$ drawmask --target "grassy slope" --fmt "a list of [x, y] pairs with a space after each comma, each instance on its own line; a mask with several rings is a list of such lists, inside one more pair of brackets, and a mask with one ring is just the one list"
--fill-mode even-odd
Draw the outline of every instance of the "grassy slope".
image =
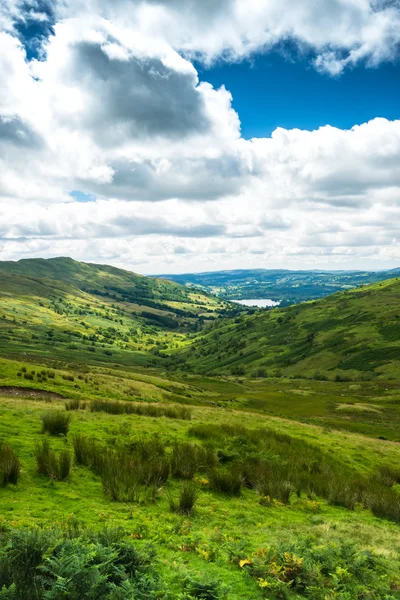
[[67, 258], [45, 260], [39, 259], [0, 264], [0, 354], [17, 356], [30, 355], [92, 363], [111, 362], [125, 364], [149, 364], [154, 362], [154, 356], [147, 354], [150, 349], [175, 347], [180, 344], [184, 332], [197, 326], [199, 317], [206, 321], [224, 311], [229, 305], [205, 294], [192, 291], [171, 282], [150, 279], [111, 267], [85, 264]]
[[[0, 441], [9, 441], [22, 459], [23, 470], [19, 485], [0, 488], [0, 527], [63, 524], [77, 520], [94, 527], [120, 525], [142, 545], [154, 543], [160, 561], [158, 566], [174, 598], [180, 597], [176, 579], [184, 580], [186, 576], [217, 581], [226, 589], [226, 600], [258, 600], [278, 597], [260, 587], [247, 570], [232, 562], [231, 555], [253, 558], [259, 549], [282, 544], [286, 550], [303, 539], [325, 552], [335, 542], [342, 544], [357, 540], [359, 550], [375, 550], [388, 567], [394, 598], [398, 598], [399, 567], [398, 526], [359, 508], [353, 511], [329, 505], [326, 501], [292, 497], [290, 504], [262, 506], [255, 490], [244, 489], [240, 497], [225, 497], [210, 490], [207, 484], [202, 486], [196, 513], [189, 518], [171, 513], [165, 488], [154, 502], [144, 498], [142, 504], [111, 502], [103, 493], [100, 478], [84, 467], [74, 466], [69, 480], [57, 483], [35, 473], [34, 446], [43, 436], [40, 432], [40, 415], [50, 408], [63, 408], [63, 400], [40, 397], [40, 390], [57, 392], [66, 398], [131, 400], [145, 402], [192, 404], [193, 423], [168, 419], [98, 413], [83, 409], [74, 414], [68, 438], [50, 438], [53, 449], [71, 448], [71, 435], [81, 432], [115, 448], [157, 434], [167, 446], [175, 441], [191, 440], [188, 430], [191, 425], [239, 424], [252, 428], [267, 427], [319, 447], [345, 467], [364, 476], [372, 475], [382, 463], [397, 467], [400, 457], [399, 444], [372, 438], [383, 436], [397, 441], [400, 410], [396, 382], [385, 379], [398, 375], [398, 363], [378, 367], [384, 374], [377, 380], [346, 383], [284, 378], [208, 377], [184, 373], [171, 373], [140, 367], [140, 360], [148, 366], [153, 359], [148, 350], [160, 340], [168, 351], [183, 343], [183, 333], [149, 326], [130, 302], [88, 294], [73, 282], [63, 282], [41, 277], [14, 276], [3, 272], [0, 306], [0, 346], [0, 372]], [[205, 336], [203, 345], [211, 354], [197, 357], [189, 350], [189, 364], [205, 371], [214, 361], [222, 371], [243, 363], [250, 372], [247, 351], [260, 346], [270, 353], [250, 366], [253, 371], [272, 357], [274, 363], [261, 367], [290, 375], [328, 371], [323, 358], [348, 359], [348, 344], [373, 344], [375, 350], [398, 347], [396, 334], [399, 282], [387, 283], [333, 297], [327, 300], [243, 318], [237, 323], [225, 323]], [[306, 350], [310, 352], [301, 364], [283, 365], [276, 357], [292, 352], [297, 359]], [[16, 396], [6, 386], [28, 386], [39, 391], [39, 396], [26, 396], [21, 388]], [[218, 355], [232, 348], [236, 360], [226, 364]], [[341, 343], [332, 352], [320, 347], [333, 337]], [[167, 487], [176, 496], [179, 484], [175, 479]], [[104, 333], [111, 327], [119, 332], [110, 338]], [[341, 373], [362, 374], [359, 370], [340, 369]], [[303, 339], [319, 327], [311, 342]], [[76, 335], [98, 337], [95, 342]], [[341, 599], [340, 583], [338, 595], [328, 597]], [[244, 340], [247, 346], [236, 348]]]
[[270, 374], [313, 377], [319, 374], [332, 378], [339, 375], [357, 379], [370, 378], [379, 375], [387, 379], [399, 379], [400, 370], [400, 280], [394, 279], [334, 295], [324, 299], [286, 308], [260, 312], [253, 316], [239, 317], [235, 321], [219, 323], [208, 332], [204, 332], [183, 354], [187, 366], [197, 372], [210, 373], [228, 373], [238, 368], [248, 374], [255, 373], [260, 369]]
[[[275, 502], [269, 507], [261, 506], [254, 490], [244, 490], [240, 497], [227, 497], [211, 492], [206, 485], [202, 487], [196, 511], [191, 517], [175, 515], [169, 511], [166, 493], [162, 491], [155, 502], [144, 499], [140, 505], [112, 502], [104, 495], [99, 478], [84, 467], [74, 466], [70, 478], [63, 482], [53, 482], [36, 473], [33, 451], [36, 443], [44, 438], [40, 431], [40, 415], [50, 408], [62, 407], [62, 403], [55, 400], [50, 404], [41, 399], [1, 397], [0, 402], [0, 439], [7, 439], [17, 451], [23, 463], [22, 477], [18, 485], [0, 489], [1, 526], [65, 525], [76, 520], [91, 527], [121, 526], [137, 540], [137, 544], [145, 546], [150, 542], [155, 545], [160, 562], [158, 567], [172, 591], [177, 578], [183, 580], [187, 576], [219, 582], [226, 590], [226, 600], [246, 599], [255, 600], [267, 597], [246, 570], [231, 562], [231, 555], [251, 557], [261, 548], [279, 545], [288, 548], [302, 539], [324, 551], [333, 544], [357, 541], [359, 549], [376, 551], [388, 567], [392, 582], [400, 575], [398, 557], [398, 526], [374, 517], [366, 510], [351, 511], [331, 506], [324, 501], [312, 502], [294, 497], [288, 507]], [[322, 428], [294, 424], [282, 419], [261, 417], [248, 413], [199, 407], [195, 408], [192, 423], [126, 415], [121, 417], [86, 411], [75, 412], [68, 439], [50, 438], [51, 445], [57, 452], [71, 445], [71, 434], [83, 433], [107, 444], [130, 444], [133, 440], [159, 435], [165, 444], [191, 439], [187, 429], [194, 424], [230, 423], [256, 428], [266, 425], [276, 431], [304, 439], [336, 455], [338, 459], [360, 473], [372, 473], [382, 460], [395, 466], [400, 458], [399, 447], [376, 440], [366, 441], [359, 436], [325, 432]], [[172, 495], [177, 493], [178, 482], [169, 483]]]
[[49, 280], [62, 282], [80, 290], [115, 300], [138, 304], [142, 306], [149, 306], [153, 303], [160, 303], [159, 309], [170, 309], [170, 303], [177, 303], [178, 308], [182, 304], [184, 309], [191, 305], [193, 311], [197, 316], [203, 313], [217, 311], [226, 308], [227, 304], [201, 292], [195, 292], [173, 282], [160, 279], [150, 278], [110, 266], [84, 263], [68, 258], [61, 257], [52, 259], [27, 259], [16, 262], [0, 262], [0, 273], [32, 279]]

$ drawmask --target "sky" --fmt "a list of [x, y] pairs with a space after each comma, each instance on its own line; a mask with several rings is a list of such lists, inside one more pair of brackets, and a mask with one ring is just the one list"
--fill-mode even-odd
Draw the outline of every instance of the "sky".
[[0, 260], [65, 256], [89, 262], [113, 264], [140, 273], [177, 273], [237, 268], [340, 269], [382, 269], [400, 266], [400, 0], [387, 0], [223, 0], [0, 0]]

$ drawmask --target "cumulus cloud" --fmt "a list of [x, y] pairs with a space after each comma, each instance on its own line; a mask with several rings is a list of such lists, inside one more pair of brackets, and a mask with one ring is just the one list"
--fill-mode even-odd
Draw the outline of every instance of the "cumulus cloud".
[[[0, 247], [0, 259], [71, 254], [83, 260], [106, 261], [146, 271], [249, 266], [257, 256], [260, 266], [299, 266], [299, 255], [308, 267], [316, 255], [331, 265], [400, 260], [398, 248], [400, 213], [400, 122], [377, 118], [345, 131], [328, 125], [314, 131], [276, 129], [270, 137], [248, 140], [241, 138], [239, 115], [234, 111], [230, 91], [200, 81], [192, 61], [237, 60], [289, 40], [311, 54], [315, 69], [337, 75], [353, 64], [376, 65], [395, 56], [400, 38], [400, 9], [397, 3], [371, 0], [330, 0], [276, 3], [271, 0], [202, 0], [114, 0], [64, 0], [50, 3], [43, 0], [0, 0]], [[28, 57], [21, 30], [32, 22], [46, 22], [46, 35], [40, 36], [35, 57]], [[93, 201], [82, 204], [72, 189], [88, 195]]]

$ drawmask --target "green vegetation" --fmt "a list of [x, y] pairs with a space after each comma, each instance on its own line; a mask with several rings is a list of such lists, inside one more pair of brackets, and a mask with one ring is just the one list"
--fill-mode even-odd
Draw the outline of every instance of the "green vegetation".
[[285, 309], [228, 315], [230, 308], [207, 296], [164, 282], [149, 283], [120, 270], [60, 260], [3, 264], [0, 322], [0, 600], [84, 599], [216, 600], [299, 600], [400, 600], [399, 526], [400, 522], [400, 423], [398, 314], [400, 282], [393, 280]]
[[278, 376], [308, 377], [316, 380], [363, 381], [380, 376], [387, 380], [398, 380], [400, 370], [400, 279], [394, 279], [366, 287], [336, 294], [325, 299], [273, 311], [261, 311], [254, 315], [240, 316], [232, 321], [222, 321], [208, 327], [188, 348], [172, 357], [170, 363], [180, 365], [182, 360], [185, 367], [197, 372], [208, 373], [229, 373], [241, 376], [247, 374], [255, 377]]
[[[9, 358], [26, 354], [42, 358], [56, 357], [61, 360], [91, 364], [151, 365], [156, 363], [159, 352], [179, 347], [188, 332], [197, 331], [206, 323], [218, 317], [239, 312], [240, 308], [201, 292], [190, 290], [171, 282], [148, 278], [108, 266], [84, 264], [67, 258], [45, 260], [36, 259], [0, 263], [0, 354]], [[44, 382], [51, 377], [47, 372], [33, 373], [28, 370], [20, 375], [22, 380], [32, 381], [37, 378]]]
[[400, 275], [399, 269], [378, 272], [358, 271], [298, 271], [254, 269], [219, 271], [202, 273], [175, 275], [163, 275], [166, 279], [197, 289], [208, 292], [229, 300], [264, 299], [270, 299], [284, 306], [320, 298], [344, 290], [389, 279]]

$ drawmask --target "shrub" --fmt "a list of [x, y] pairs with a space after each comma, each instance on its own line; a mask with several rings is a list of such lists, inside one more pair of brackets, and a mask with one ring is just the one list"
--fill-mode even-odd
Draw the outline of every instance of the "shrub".
[[62, 377], [64, 380], [73, 382], [75, 380], [74, 377], [75, 376], [65, 374], [63, 375], [62, 376]]
[[214, 582], [197, 581], [192, 579], [186, 581], [186, 586], [191, 597], [201, 600], [218, 600], [220, 597], [220, 587], [218, 583]]
[[16, 485], [18, 481], [20, 473], [21, 466], [20, 461], [18, 457], [13, 449], [9, 444], [5, 443], [0, 443], [0, 486], [4, 487], [9, 483]]
[[180, 514], [190, 515], [193, 511], [196, 503], [198, 499], [199, 492], [196, 484], [192, 481], [186, 481], [181, 484], [179, 492], [178, 500], [176, 502], [170, 494], [168, 497], [169, 504], [171, 512], [176, 512]]
[[268, 497], [272, 499], [275, 499], [284, 504], [288, 504], [290, 500], [291, 495], [295, 488], [291, 482], [282, 480], [271, 480], [260, 482], [257, 486], [257, 491], [263, 498]]
[[103, 468], [105, 450], [91, 438], [88, 438], [81, 434], [75, 434], [72, 439], [75, 459], [76, 463], [91, 468], [96, 474], [100, 474]]
[[69, 428], [71, 420], [71, 416], [61, 411], [49, 411], [42, 415], [42, 434], [47, 432], [53, 435], [67, 435]]
[[114, 501], [125, 502], [139, 502], [141, 497], [140, 482], [138, 474], [131, 459], [128, 455], [121, 454], [108, 450], [104, 458], [100, 475], [102, 480], [104, 492]]
[[0, 597], [9, 600], [38, 600], [67, 598], [71, 600], [93, 599], [116, 600], [124, 600], [131, 598], [154, 600], [161, 597], [162, 581], [152, 565], [155, 553], [150, 550], [138, 550], [131, 541], [125, 540], [119, 530], [104, 530], [98, 534], [89, 530], [83, 534], [72, 531], [71, 537], [62, 535], [59, 530], [15, 529], [0, 538], [0, 557], [1, 562], [0, 583]]
[[332, 542], [323, 546], [319, 541], [308, 538], [298, 537], [295, 542], [269, 546], [243, 560], [234, 559], [258, 583], [259, 587], [267, 592], [265, 597], [278, 599], [311, 598], [318, 600], [330, 598], [347, 599], [376, 598], [393, 598], [393, 576], [389, 576], [390, 568], [373, 552], [362, 550], [351, 544]]

